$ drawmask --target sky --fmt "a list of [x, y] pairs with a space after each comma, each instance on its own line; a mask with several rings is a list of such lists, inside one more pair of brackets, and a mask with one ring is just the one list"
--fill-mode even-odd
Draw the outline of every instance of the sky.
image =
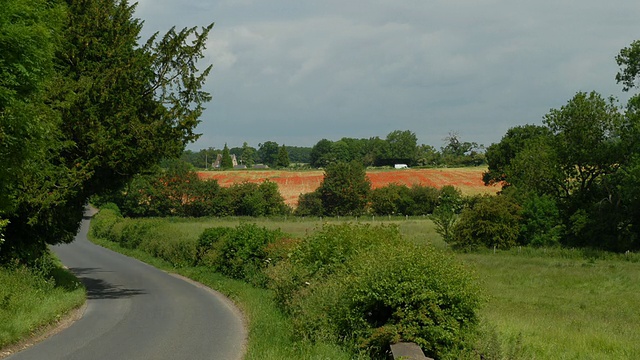
[[487, 145], [499, 141], [510, 127], [527, 124], [541, 124], [545, 114], [564, 105], [579, 91], [596, 91], [606, 97], [615, 96], [623, 105], [629, 96], [615, 80], [618, 69], [615, 58], [621, 49], [640, 39], [640, 1], [620, 0], [367, 0], [139, 0], [135, 15], [144, 21], [143, 40], [156, 31], [163, 33], [173, 26], [179, 28], [215, 24], [210, 34], [202, 68], [212, 64], [213, 68], [204, 89], [213, 95], [196, 131], [203, 135], [187, 148], [192, 150], [241, 146], [245, 141], [252, 147], [270, 140], [290, 146], [312, 146], [322, 139], [386, 137], [393, 130], [410, 130], [417, 135], [418, 143], [441, 148], [449, 133], [456, 132], [461, 140]]

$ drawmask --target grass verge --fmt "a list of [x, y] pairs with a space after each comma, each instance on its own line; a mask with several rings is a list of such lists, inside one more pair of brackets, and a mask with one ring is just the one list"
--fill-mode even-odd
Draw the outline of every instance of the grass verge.
[[85, 290], [77, 278], [66, 270], [59, 264], [55, 264], [46, 274], [26, 267], [18, 267], [12, 268], [0, 267], [0, 350], [0, 357], [7, 347], [39, 332], [44, 328], [61, 320], [70, 311], [82, 305], [86, 299]]

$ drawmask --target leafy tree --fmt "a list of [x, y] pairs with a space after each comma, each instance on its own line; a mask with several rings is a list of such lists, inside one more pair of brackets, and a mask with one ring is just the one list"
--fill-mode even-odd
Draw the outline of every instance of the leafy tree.
[[307, 164], [310, 163], [310, 155], [312, 148], [310, 147], [286, 146], [286, 149], [291, 163], [303, 163]]
[[289, 156], [288, 152], [284, 144], [279, 148], [277, 163], [276, 162], [277, 167], [284, 168], [288, 167], [290, 163]]
[[202, 57], [211, 25], [201, 29], [190, 28], [179, 31], [172, 29], [161, 37], [154, 35], [142, 47], [137, 43], [143, 22], [133, 17], [135, 8], [126, 1], [104, 0], [88, 0], [81, 2], [68, 2], [66, 16], [61, 27], [60, 40], [56, 42], [55, 73], [48, 84], [45, 102], [55, 117], [54, 142], [43, 151], [47, 156], [40, 160], [38, 172], [28, 175], [16, 188], [20, 193], [15, 210], [7, 217], [11, 222], [7, 229], [8, 251], [2, 255], [27, 259], [36, 257], [46, 249], [46, 245], [72, 241], [82, 217], [83, 207], [89, 196], [119, 188], [137, 173], [166, 158], [179, 156], [187, 143], [199, 137], [194, 131], [209, 95], [201, 89], [211, 67], [199, 72], [196, 64]]
[[332, 150], [332, 142], [326, 139], [322, 139], [315, 144], [312, 149], [310, 155], [310, 163], [312, 167], [326, 167], [330, 162], [330, 154]]
[[640, 40], [636, 40], [630, 44], [630, 46], [623, 48], [616, 57], [616, 62], [621, 69], [616, 76], [616, 81], [623, 84], [623, 90], [628, 91], [632, 88], [636, 87], [636, 83], [640, 75]]
[[422, 166], [436, 166], [440, 164], [441, 160], [441, 155], [434, 146], [428, 145], [423, 144], [418, 147], [417, 152], [417, 165]]
[[364, 142], [363, 157], [362, 161], [365, 166], [370, 166], [382, 164], [382, 159], [387, 159], [391, 157], [390, 154], [389, 144], [387, 141], [376, 136], [368, 139]]
[[222, 157], [220, 167], [223, 169], [229, 169], [233, 168], [233, 164], [229, 149], [226, 143], [225, 143], [222, 154]]
[[400, 162], [405, 162], [411, 164], [415, 162], [417, 151], [417, 137], [415, 133], [408, 130], [403, 131], [395, 130], [387, 135], [386, 140], [389, 145], [389, 157]]
[[330, 165], [326, 168], [324, 178], [318, 189], [322, 202], [323, 207], [326, 215], [332, 216], [343, 215], [359, 215], [364, 213], [366, 207], [371, 186], [371, 181], [367, 178], [365, 169], [359, 162], [353, 161], [349, 163], [338, 162]]
[[43, 0], [26, 1], [14, 0], [6, 0], [0, 8], [0, 158], [2, 162], [0, 169], [0, 218], [5, 213], [11, 211], [16, 205], [19, 192], [18, 185], [27, 173], [37, 171], [37, 167], [31, 167], [41, 161], [44, 154], [41, 150], [49, 146], [49, 140], [56, 137], [53, 120], [44, 106], [43, 93], [53, 70], [54, 46], [61, 28], [62, 8]]
[[483, 174], [483, 180], [486, 186], [506, 181], [506, 169], [519, 152], [522, 151], [529, 141], [542, 137], [551, 138], [551, 132], [547, 127], [535, 125], [524, 125], [515, 127], [508, 130], [499, 143], [495, 143], [488, 147], [485, 154], [488, 166], [488, 171]]
[[275, 167], [277, 163], [278, 159], [279, 145], [275, 142], [271, 141], [267, 141], [267, 142], [259, 144], [258, 153], [261, 162], [271, 167]]
[[615, 172], [625, 154], [621, 152], [621, 142], [619, 137], [622, 123], [622, 117], [613, 99], [605, 100], [598, 94], [594, 92], [589, 93], [579, 92], [564, 106], [559, 109], [553, 109], [544, 117], [543, 121], [554, 135], [553, 143], [564, 178], [564, 186], [568, 194], [583, 193], [588, 192], [605, 175]]
[[248, 142], [244, 142], [242, 148], [242, 152], [240, 157], [242, 164], [248, 166], [246, 167], [251, 167], [254, 165], [255, 161], [255, 157], [257, 153], [255, 148], [251, 147], [246, 143]]
[[473, 142], [462, 142], [458, 133], [456, 132], [450, 132], [448, 136], [444, 140], [446, 144], [441, 150], [442, 157], [444, 164], [451, 166], [458, 166], [462, 165], [467, 166], [477, 166], [482, 164], [485, 160], [482, 152], [483, 146]]
[[373, 213], [379, 215], [390, 215], [407, 214], [407, 209], [411, 206], [407, 203], [412, 201], [409, 195], [410, 189], [404, 185], [392, 184], [385, 185], [386, 186], [372, 190], [370, 196], [370, 208]]

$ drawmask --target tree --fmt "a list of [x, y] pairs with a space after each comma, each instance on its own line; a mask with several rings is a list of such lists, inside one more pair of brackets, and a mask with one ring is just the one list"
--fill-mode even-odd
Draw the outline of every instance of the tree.
[[275, 142], [271, 141], [267, 141], [267, 142], [259, 144], [258, 153], [261, 162], [271, 167], [275, 167], [277, 163], [278, 159], [279, 145]]
[[40, 161], [35, 159], [43, 155], [41, 149], [48, 147], [48, 139], [55, 137], [53, 120], [44, 105], [43, 93], [53, 70], [54, 44], [61, 28], [62, 9], [44, 0], [36, 0], [27, 2], [18, 0], [6, 0], [0, 8], [0, 157], [2, 164], [0, 168], [0, 218], [5, 213], [12, 210], [16, 204], [17, 188], [18, 184], [26, 173], [37, 170], [29, 166]]
[[248, 142], [244, 142], [242, 148], [242, 152], [240, 157], [242, 164], [248, 166], [246, 167], [251, 167], [254, 165], [255, 161], [256, 152], [255, 148], [248, 146]]
[[311, 151], [310, 156], [310, 163], [312, 167], [326, 167], [330, 163], [329, 159], [329, 155], [332, 150], [332, 142], [326, 139], [322, 139], [314, 145]]
[[506, 182], [506, 169], [519, 152], [523, 150], [529, 141], [542, 137], [550, 138], [551, 132], [547, 127], [536, 125], [524, 125], [510, 128], [499, 143], [495, 143], [488, 147], [485, 154], [488, 166], [488, 171], [482, 175], [485, 185], [492, 185], [498, 183]]
[[417, 151], [417, 138], [416, 134], [408, 130], [403, 131], [395, 130], [387, 135], [386, 140], [389, 145], [389, 157], [400, 162], [405, 162], [411, 164], [415, 163]]
[[330, 216], [347, 215], [359, 215], [364, 213], [371, 187], [371, 181], [367, 178], [365, 168], [358, 161], [353, 161], [349, 163], [339, 162], [330, 165], [326, 168], [324, 178], [317, 190], [320, 194], [325, 214]]
[[229, 149], [226, 143], [225, 143], [222, 154], [221, 162], [220, 167], [223, 169], [231, 169], [233, 168], [233, 164], [231, 156], [229, 152]]
[[49, 81], [44, 102], [56, 120], [54, 132], [56, 141], [43, 150], [46, 156], [39, 160], [37, 173], [30, 174], [16, 187], [20, 194], [16, 208], [7, 218], [12, 222], [7, 228], [6, 256], [32, 260], [47, 249], [45, 245], [72, 241], [82, 218], [83, 207], [89, 196], [119, 188], [136, 174], [165, 158], [178, 157], [186, 144], [199, 136], [194, 131], [209, 95], [201, 89], [211, 67], [201, 71], [195, 66], [202, 57], [211, 25], [200, 29], [190, 28], [179, 31], [172, 29], [163, 36], [154, 35], [142, 47], [137, 43], [143, 22], [133, 17], [135, 8], [125, 0], [88, 0], [81, 2], [68, 2], [66, 14], [56, 46], [55, 73]]
[[289, 155], [287, 150], [284, 144], [279, 148], [278, 154], [277, 163], [276, 162], [277, 167], [284, 168], [288, 167], [290, 164]]

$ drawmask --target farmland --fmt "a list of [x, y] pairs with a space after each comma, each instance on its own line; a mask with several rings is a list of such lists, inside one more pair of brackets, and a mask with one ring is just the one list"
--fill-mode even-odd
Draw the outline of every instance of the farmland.
[[[469, 167], [464, 168], [415, 169], [387, 170], [370, 170], [366, 172], [372, 184], [372, 188], [379, 188], [391, 183], [410, 186], [414, 185], [431, 186], [438, 188], [448, 185], [452, 185], [460, 189], [465, 195], [488, 194], [495, 194], [500, 187], [488, 187], [483, 184], [482, 177], [485, 167]], [[272, 181], [277, 184], [286, 204], [296, 206], [300, 194], [312, 192], [318, 187], [323, 179], [324, 174], [322, 170], [291, 171], [287, 170], [231, 170], [229, 171], [202, 171], [197, 174], [202, 179], [215, 179], [222, 187], [229, 187], [235, 183], [250, 182], [260, 183], [266, 180]]]

